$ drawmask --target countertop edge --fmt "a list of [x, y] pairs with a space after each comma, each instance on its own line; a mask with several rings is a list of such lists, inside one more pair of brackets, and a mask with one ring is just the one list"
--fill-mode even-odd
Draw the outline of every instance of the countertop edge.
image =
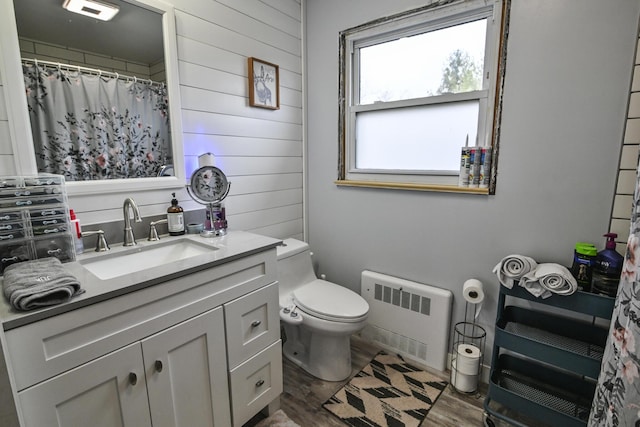
[[[67, 302], [61, 304], [30, 311], [18, 311], [10, 307], [6, 299], [0, 304], [0, 313], [3, 330], [7, 331], [85, 307], [157, 285], [161, 283], [231, 262], [249, 256], [275, 248], [280, 244], [282, 240], [259, 235], [254, 235], [265, 240], [254, 245], [249, 249], [232, 253], [227, 256], [184, 269], [180, 271], [163, 275], [139, 282], [95, 294], [85, 298], [74, 298]], [[241, 232], [245, 235], [249, 235], [253, 233]]]

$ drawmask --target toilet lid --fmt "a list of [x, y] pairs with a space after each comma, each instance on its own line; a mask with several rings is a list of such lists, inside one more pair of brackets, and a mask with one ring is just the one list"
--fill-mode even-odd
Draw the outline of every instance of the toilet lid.
[[356, 322], [364, 319], [368, 313], [369, 307], [368, 303], [358, 294], [344, 287], [321, 279], [317, 279], [297, 289], [293, 293], [294, 303], [304, 311], [316, 317], [329, 320], [348, 322]]

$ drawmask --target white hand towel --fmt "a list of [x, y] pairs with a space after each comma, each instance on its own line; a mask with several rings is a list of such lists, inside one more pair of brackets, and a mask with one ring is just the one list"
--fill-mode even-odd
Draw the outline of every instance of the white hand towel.
[[567, 268], [561, 265], [553, 263], [544, 263], [538, 265], [535, 270], [522, 277], [520, 285], [526, 288], [531, 293], [537, 297], [547, 298], [554, 293], [562, 295], [571, 295], [577, 291], [577, 282], [573, 276]]
[[536, 269], [537, 263], [532, 257], [514, 254], [504, 258], [494, 267], [493, 272], [497, 275], [499, 280], [502, 285], [510, 289], [512, 288], [515, 281], [521, 279], [526, 274]]

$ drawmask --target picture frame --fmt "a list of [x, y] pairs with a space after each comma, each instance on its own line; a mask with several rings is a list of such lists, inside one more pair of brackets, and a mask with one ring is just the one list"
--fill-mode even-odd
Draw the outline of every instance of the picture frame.
[[249, 103], [250, 106], [276, 110], [280, 108], [279, 83], [279, 66], [275, 64], [252, 57], [248, 57]]

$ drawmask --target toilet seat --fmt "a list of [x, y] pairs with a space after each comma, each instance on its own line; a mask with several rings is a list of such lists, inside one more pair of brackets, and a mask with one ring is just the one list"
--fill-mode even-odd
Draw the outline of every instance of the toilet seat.
[[339, 322], [359, 322], [367, 317], [369, 306], [365, 299], [356, 293], [342, 286], [321, 279], [317, 279], [302, 286], [294, 291], [292, 295], [295, 305], [305, 312], [311, 315], [322, 319]]

